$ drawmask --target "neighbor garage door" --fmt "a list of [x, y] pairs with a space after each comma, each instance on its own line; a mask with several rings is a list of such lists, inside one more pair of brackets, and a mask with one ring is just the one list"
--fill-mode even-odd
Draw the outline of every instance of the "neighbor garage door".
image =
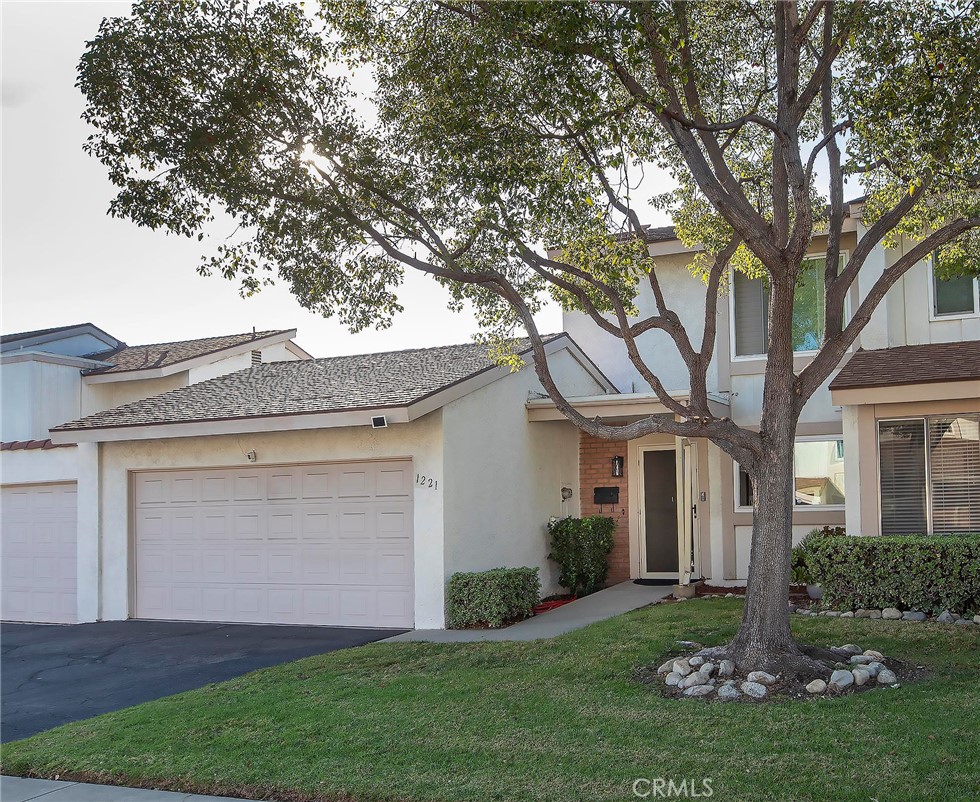
[[77, 619], [76, 568], [77, 518], [76, 483], [9, 486], [2, 488], [2, 512], [0, 516], [0, 561], [2, 565], [2, 587], [0, 591], [3, 620], [11, 621], [62, 623], [74, 623]]
[[136, 578], [135, 615], [141, 618], [210, 621], [385, 627], [413, 626], [413, 584], [412, 471], [410, 461], [369, 462], [142, 473], [134, 474]]

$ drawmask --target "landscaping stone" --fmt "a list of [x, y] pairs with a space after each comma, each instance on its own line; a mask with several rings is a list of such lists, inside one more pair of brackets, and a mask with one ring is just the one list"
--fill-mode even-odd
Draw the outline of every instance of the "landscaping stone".
[[861, 665], [866, 664], [871, 662], [875, 659], [869, 655], [863, 654], [857, 654], [850, 657], [850, 663], [853, 665]]
[[859, 655], [863, 653], [862, 647], [856, 644], [851, 643], [849, 644], [845, 644], [840, 647], [840, 651], [843, 651], [851, 655]]
[[832, 689], [843, 689], [851, 686], [854, 682], [854, 678], [852, 673], [845, 669], [838, 669], [833, 672], [830, 679], [829, 686]]
[[758, 699], [765, 698], [769, 692], [766, 686], [756, 682], [750, 681], [742, 682], [741, 691], [747, 695]]
[[949, 610], [944, 610], [936, 619], [936, 623], [946, 624], [952, 624], [955, 620]]
[[830, 610], [825, 610], [820, 613], [821, 616], [830, 617], [837, 617], [840, 615], [840, 611]]
[[718, 689], [717, 695], [719, 699], [727, 701], [737, 699], [741, 696], [741, 693], [735, 688], [733, 684], [725, 684]]
[[903, 614], [902, 619], [908, 621], [914, 621], [918, 622], [925, 621], [927, 617], [925, 613], [918, 611], [908, 611]]
[[955, 621], [954, 624], [959, 625], [966, 625], [975, 626], [974, 622], [970, 619], [966, 618], [960, 618]]
[[699, 672], [704, 675], [708, 677], [712, 676], [716, 668], [715, 664], [711, 662], [704, 662], [699, 668]]
[[684, 680], [679, 685], [683, 688], [688, 688], [700, 685], [706, 684], [707, 678], [703, 677], [700, 673], [695, 672], [684, 678]]
[[684, 692], [684, 696], [697, 697], [701, 697], [709, 695], [714, 692], [714, 688], [709, 685], [696, 685], [686, 689]]
[[731, 660], [723, 659], [719, 664], [717, 671], [718, 677], [731, 677], [734, 673], [735, 668], [734, 664]]
[[688, 662], [691, 667], [699, 667], [705, 662], [705, 658], [696, 655], [688, 659]]
[[843, 618], [853, 618], [856, 616], [855, 615], [853, 611], [846, 611], [841, 613], [840, 617]]
[[673, 672], [673, 666], [675, 661], [673, 658], [662, 664], [658, 669], [658, 674], [667, 674]]
[[974, 615], [973, 620], [975, 624], [980, 624], [980, 614], [976, 614], [978, 615]]
[[666, 675], [665, 680], [665, 684], [670, 687], [679, 685], [679, 683], [683, 680], [683, 676], [676, 672], [671, 672]]
[[804, 608], [799, 608], [795, 611], [796, 613], [797, 614], [807, 616], [805, 615], [810, 615], [810, 611]]
[[889, 620], [898, 620], [902, 618], [902, 612], [896, 608], [892, 607], [888, 607], [881, 611], [882, 618]]
[[759, 684], [767, 686], [776, 682], [776, 677], [769, 673], [764, 671], [753, 671], [746, 676], [749, 683]]
[[883, 663], [876, 661], [863, 665], [864, 670], [868, 671], [872, 677], [876, 677], [885, 667]]
[[675, 672], [685, 677], [690, 674], [693, 670], [687, 659], [674, 660], [672, 670]]
[[854, 614], [856, 618], [871, 618], [871, 614], [876, 611], [874, 611], [863, 608], [856, 610]]
[[851, 671], [855, 685], [862, 686], [868, 682], [871, 678], [871, 673], [861, 668], [856, 668]]
[[869, 618], [873, 620], [881, 619], [883, 616], [883, 612], [878, 610], [871, 610], [870, 613]]
[[827, 687], [827, 683], [821, 679], [815, 679], [806, 685], [806, 690], [812, 694], [820, 694], [824, 693]]
[[894, 672], [886, 668], [879, 672], [876, 679], [879, 684], [886, 685], [891, 685], [897, 683], [897, 677]]
[[875, 650], [870, 650], [864, 650], [864, 655], [870, 657], [874, 660], [880, 660], [884, 659], [882, 653]]

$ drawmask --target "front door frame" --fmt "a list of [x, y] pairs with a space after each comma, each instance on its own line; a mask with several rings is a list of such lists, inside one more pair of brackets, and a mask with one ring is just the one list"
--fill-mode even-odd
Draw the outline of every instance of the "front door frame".
[[[698, 442], [665, 435], [652, 435], [629, 442], [629, 496], [631, 509], [629, 517], [630, 529], [632, 577], [644, 579], [671, 579], [681, 582], [689, 571], [693, 546], [694, 570], [688, 580], [700, 579], [697, 531], [700, 523], [693, 516], [694, 499], [698, 499]], [[668, 451], [675, 452], [677, 531], [679, 572], [650, 572], [646, 570], [644, 454], [649, 451]]]

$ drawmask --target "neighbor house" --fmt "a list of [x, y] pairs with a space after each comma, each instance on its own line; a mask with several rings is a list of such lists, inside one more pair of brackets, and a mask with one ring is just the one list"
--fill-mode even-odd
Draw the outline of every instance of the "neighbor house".
[[[517, 371], [496, 364], [479, 343], [315, 360], [291, 343], [292, 330], [129, 349], [91, 325], [11, 336], [3, 340], [3, 617], [17, 620], [84, 621], [137, 618], [432, 628], [445, 626], [445, 583], [454, 572], [524, 565], [540, 567], [544, 592], [557, 591], [555, 566], [548, 560], [547, 523], [552, 516], [603, 514], [618, 521], [609, 582], [633, 579], [737, 585], [747, 579], [753, 503], [751, 480], [730, 457], [709, 441], [658, 435], [628, 441], [599, 441], [579, 433], [545, 396], [531, 365]], [[980, 531], [980, 303], [976, 279], [943, 280], [930, 257], [894, 285], [838, 372], [805, 406], [796, 444], [794, 539], [819, 526], [845, 526], [849, 535]], [[557, 385], [581, 413], [617, 424], [667, 412], [626, 357], [620, 343], [580, 313], [564, 315], [564, 333], [547, 337], [546, 348]], [[747, 427], [759, 426], [765, 359], [768, 296], [764, 282], [735, 273], [718, 312], [718, 342], [708, 377], [713, 410]], [[669, 303], [696, 339], [702, 334], [705, 287], [688, 270], [694, 254], [667, 228], [650, 228], [645, 235]], [[795, 344], [801, 369], [822, 340], [822, 238], [817, 236], [807, 268], [810, 291], [799, 293]], [[687, 372], [667, 336], [652, 330], [639, 339], [639, 347], [674, 398], [686, 399]], [[853, 310], [874, 281], [902, 252], [876, 248], [846, 301]], [[849, 205], [842, 247], [850, 252], [864, 232], [858, 202]], [[639, 313], [652, 313], [649, 288], [640, 286]], [[530, 364], [529, 347], [523, 342], [518, 355]]]
[[[5, 419], [8, 401], [20, 403], [21, 428], [4, 429], [3, 472], [4, 619], [66, 622], [138, 618], [388, 627], [443, 627], [445, 579], [454, 572], [508, 565], [539, 565], [546, 589], [557, 589], [544, 532], [549, 517], [577, 514], [578, 433], [569, 421], [530, 422], [524, 404], [542, 391], [533, 371], [497, 366], [482, 345], [472, 344], [314, 360], [289, 351], [291, 331], [253, 336], [277, 338], [279, 362], [269, 362], [249, 334], [234, 346], [244, 359], [223, 369], [220, 359], [237, 360], [225, 349], [203, 362], [201, 342], [146, 347], [147, 359], [121, 357], [129, 350], [91, 354], [88, 343], [66, 355], [25, 335], [12, 335], [3, 358]], [[545, 345], [561, 389], [577, 397], [616, 392], [613, 386], [567, 335], [555, 335]], [[115, 405], [86, 400], [93, 386], [127, 377], [159, 383], [143, 393], [134, 385]], [[6, 372], [30, 361], [64, 368], [63, 382]], [[57, 411], [31, 416], [46, 403]], [[155, 372], [167, 361], [166, 378]]]

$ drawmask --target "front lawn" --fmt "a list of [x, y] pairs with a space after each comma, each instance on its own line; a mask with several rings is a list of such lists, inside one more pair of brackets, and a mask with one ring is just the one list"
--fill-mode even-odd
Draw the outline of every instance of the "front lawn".
[[667, 778], [712, 781], [713, 799], [791, 802], [814, 800], [980, 800], [980, 632], [978, 628], [832, 618], [794, 619], [794, 631], [807, 642], [832, 646], [850, 642], [932, 668], [931, 678], [918, 684], [845, 698], [757, 705], [667, 700], [632, 678], [635, 666], [662, 663], [680, 638], [718, 644], [733, 634], [742, 605], [734, 600], [702, 600], [640, 610], [551, 641], [454, 645], [378, 644], [316, 657], [59, 728], [3, 748], [3, 773], [72, 777], [195, 791], [300, 799], [355, 800], [629, 800], [634, 778]]

